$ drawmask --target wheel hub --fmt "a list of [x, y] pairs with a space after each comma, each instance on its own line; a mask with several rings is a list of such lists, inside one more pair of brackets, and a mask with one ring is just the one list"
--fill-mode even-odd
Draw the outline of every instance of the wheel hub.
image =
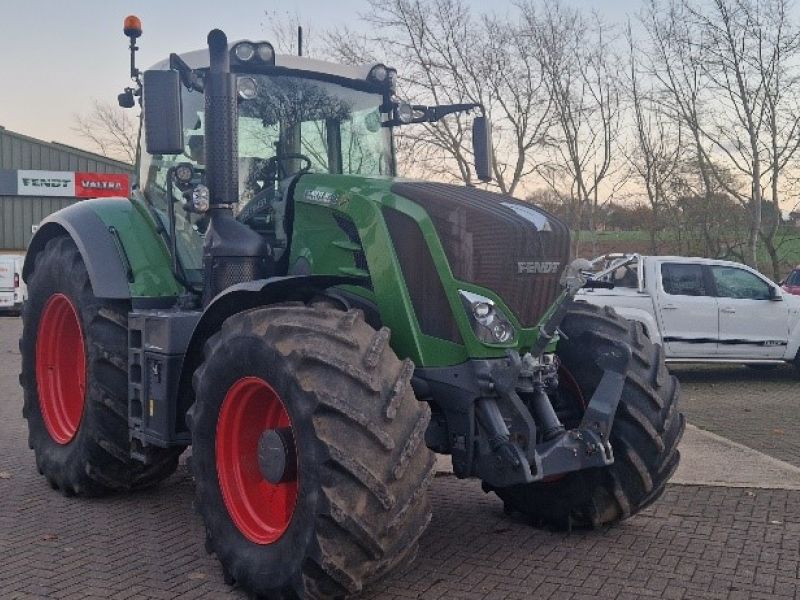
[[259, 439], [258, 450], [258, 462], [261, 473], [265, 480], [274, 485], [296, 480], [296, 452], [291, 428], [285, 427], [276, 429], [269, 429], [263, 432]]

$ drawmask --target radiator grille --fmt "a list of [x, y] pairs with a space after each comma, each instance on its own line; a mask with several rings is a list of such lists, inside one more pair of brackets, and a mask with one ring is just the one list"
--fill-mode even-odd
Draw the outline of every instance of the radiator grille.
[[421, 205], [433, 221], [454, 275], [458, 279], [488, 288], [498, 294], [515, 314], [523, 326], [534, 326], [560, 292], [559, 279], [569, 260], [570, 236], [565, 224], [536, 206], [518, 201], [508, 196], [477, 189], [437, 183], [404, 182], [393, 185], [392, 191]]
[[383, 213], [401, 268], [407, 289], [411, 298], [420, 328], [425, 334], [455, 342], [461, 344], [462, 340], [443, 286], [429, 250], [418, 224], [411, 218], [396, 210], [384, 206]]

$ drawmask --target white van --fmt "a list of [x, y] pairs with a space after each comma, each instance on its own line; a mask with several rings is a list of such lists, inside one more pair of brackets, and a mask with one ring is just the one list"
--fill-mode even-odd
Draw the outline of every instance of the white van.
[[22, 269], [24, 261], [24, 256], [20, 255], [0, 255], [0, 312], [5, 312], [7, 311], [19, 313], [26, 298], [27, 294], [26, 286], [22, 279]]

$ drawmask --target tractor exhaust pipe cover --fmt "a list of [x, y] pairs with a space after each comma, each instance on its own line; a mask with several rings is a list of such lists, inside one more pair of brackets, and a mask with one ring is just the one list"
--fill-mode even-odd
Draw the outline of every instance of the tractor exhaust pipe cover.
[[226, 34], [217, 28], [208, 33], [208, 41], [210, 68], [205, 85], [205, 141], [207, 170], [206, 175], [211, 207], [236, 203], [238, 199], [238, 145], [237, 134], [238, 110], [235, 75], [230, 72], [230, 61]]
[[203, 305], [207, 306], [216, 295], [231, 285], [264, 278], [269, 274], [270, 247], [260, 235], [234, 217], [232, 207], [238, 200], [238, 109], [235, 74], [231, 73], [226, 34], [216, 28], [208, 34], [210, 69], [205, 82], [205, 124], [206, 180], [209, 189], [210, 219], [204, 242], [204, 272]]

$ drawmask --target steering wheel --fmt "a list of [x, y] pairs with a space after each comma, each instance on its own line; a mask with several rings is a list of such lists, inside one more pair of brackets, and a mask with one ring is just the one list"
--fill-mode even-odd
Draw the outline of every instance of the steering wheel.
[[267, 159], [255, 175], [254, 179], [263, 179], [266, 181], [278, 181], [288, 176], [283, 166], [286, 161], [295, 160], [300, 160], [306, 162], [299, 171], [300, 174], [310, 170], [312, 162], [308, 156], [298, 153], [291, 153], [273, 156]]

